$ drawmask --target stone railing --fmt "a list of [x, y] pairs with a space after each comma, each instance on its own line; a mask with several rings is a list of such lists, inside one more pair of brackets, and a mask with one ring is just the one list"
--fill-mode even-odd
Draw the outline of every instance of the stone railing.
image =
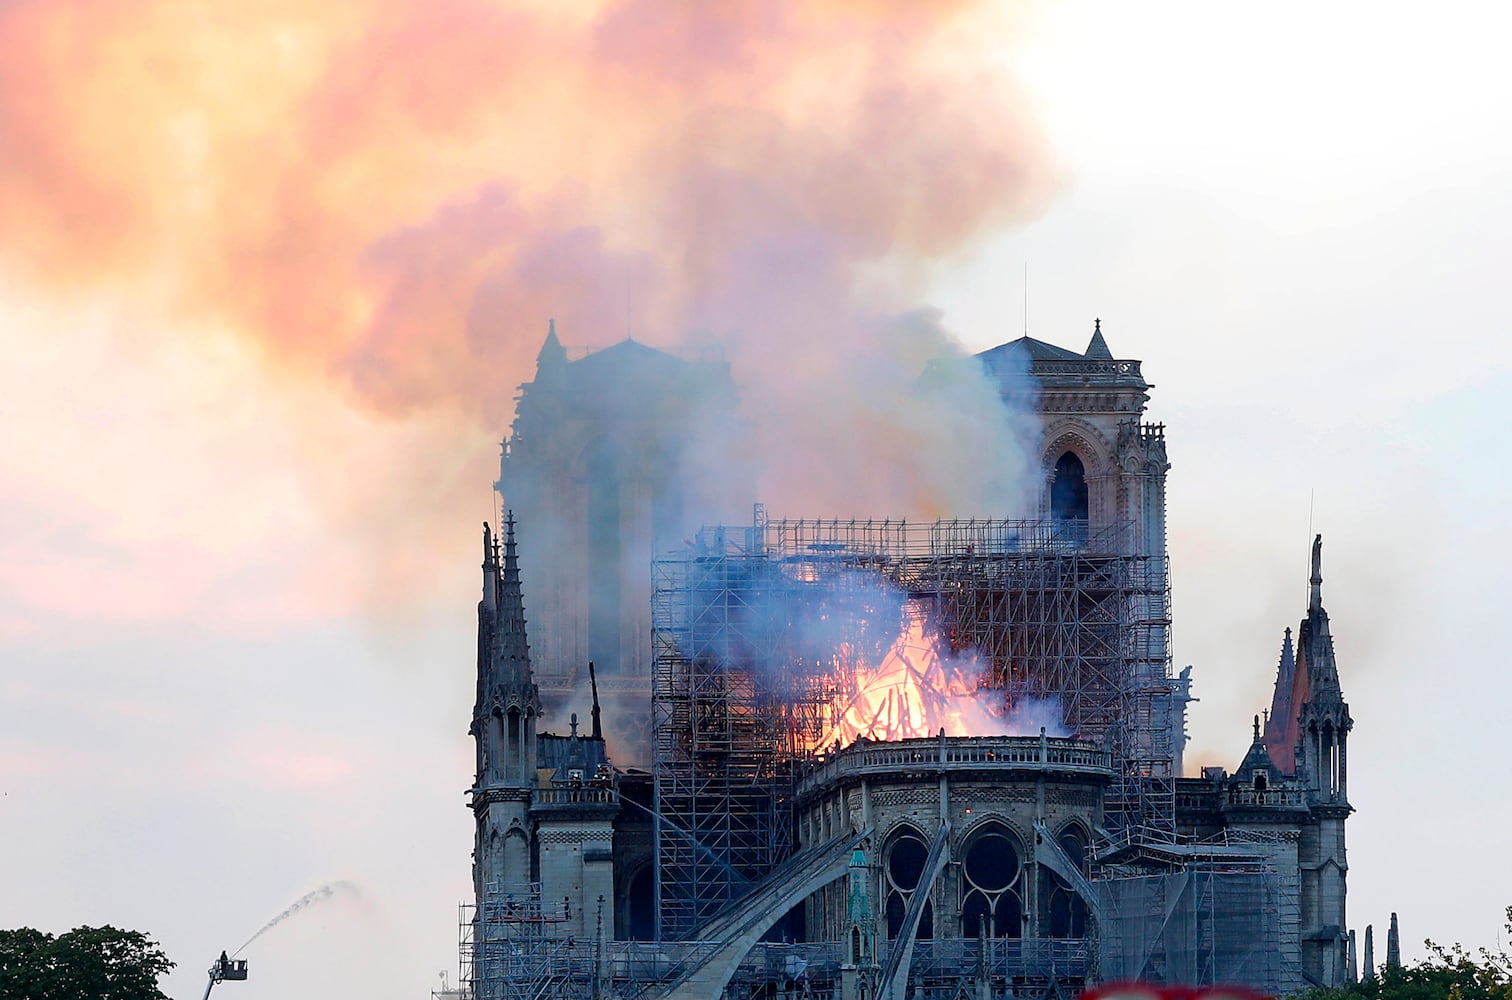
[[801, 778], [798, 792], [802, 795], [845, 777], [872, 774], [896, 774], [902, 771], [1065, 771], [1109, 777], [1114, 774], [1111, 754], [1086, 741], [1060, 738], [1003, 736], [999, 737], [955, 737], [914, 739], [892, 742], [858, 744], [822, 756]]
[[611, 787], [585, 785], [578, 787], [554, 788], [538, 788], [533, 791], [533, 806], [552, 807], [583, 805], [612, 805], [618, 802], [617, 791]]
[[1223, 805], [1228, 806], [1303, 806], [1307, 805], [1305, 793], [1302, 789], [1290, 788], [1270, 788], [1259, 790], [1246, 786], [1225, 789], [1223, 795]]
[[1119, 378], [1141, 378], [1141, 362], [1130, 360], [1036, 360], [1032, 362], [1033, 374], [1065, 375], [1082, 376], [1086, 375]]

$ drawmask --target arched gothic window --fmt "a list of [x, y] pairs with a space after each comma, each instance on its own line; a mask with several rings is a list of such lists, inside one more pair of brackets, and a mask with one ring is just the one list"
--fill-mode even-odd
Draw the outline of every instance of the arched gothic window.
[[[1041, 866], [1039, 870], [1040, 880], [1039, 894], [1042, 908], [1040, 923], [1042, 935], [1052, 938], [1081, 938], [1086, 936], [1088, 911], [1085, 901], [1062, 877], [1047, 867]], [[1085, 833], [1073, 825], [1062, 831], [1056, 841], [1062, 849], [1084, 875], [1087, 870], [1088, 842]]]
[[974, 835], [965, 852], [961, 868], [962, 884], [961, 934], [964, 938], [991, 937], [1020, 938], [1023, 927], [1021, 854], [1015, 838], [1003, 827], [992, 823]]
[[[901, 930], [909, 901], [920, 885], [928, 855], [928, 847], [921, 835], [912, 830], [906, 830], [892, 840], [885, 852], [884, 878], [886, 901], [885, 910], [888, 940], [895, 939]], [[926, 902], [915, 935], [916, 939], [927, 940], [933, 937], [931, 904]]]
[[520, 710], [512, 705], [508, 712], [506, 734], [506, 759], [500, 769], [510, 769], [509, 765], [514, 764], [520, 769], [518, 773], [505, 774], [506, 780], [523, 778], [524, 773], [523, 730]]
[[624, 940], [648, 941], [653, 939], [655, 926], [654, 913], [654, 902], [653, 867], [647, 863], [632, 875], [624, 892], [621, 921], [616, 930]]
[[1074, 452], [1067, 450], [1057, 460], [1051, 487], [1051, 515], [1054, 520], [1086, 521], [1089, 516], [1089, 502], [1084, 463]]
[[496, 707], [491, 710], [488, 721], [488, 745], [490, 749], [488, 758], [491, 764], [489, 774], [494, 780], [505, 777], [504, 771], [507, 758], [507, 749], [504, 723], [500, 709]]

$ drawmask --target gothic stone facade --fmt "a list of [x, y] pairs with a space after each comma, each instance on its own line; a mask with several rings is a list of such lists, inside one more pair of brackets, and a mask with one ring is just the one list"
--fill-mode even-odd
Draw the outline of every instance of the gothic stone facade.
[[[570, 363], [552, 331], [542, 349], [535, 381], [526, 385], [501, 470], [500, 492], [532, 513], [517, 549], [512, 516], [502, 546], [485, 529], [475, 708], [470, 731], [476, 742], [474, 883], [480, 915], [490, 903], [510, 934], [535, 933], [538, 943], [648, 937], [655, 876], [649, 828], [654, 796], [646, 773], [612, 766], [606, 751], [595, 689], [592, 732], [557, 736], [537, 732], [544, 705], [537, 677], [550, 677], [559, 704], [580, 690], [584, 663], [597, 656], [628, 699], [646, 696], [647, 590], [624, 584], [623, 564], [647, 565], [651, 535], [685, 514], [646, 471], [667, 460], [668, 433], [713, 399], [725, 406], [734, 394], [725, 366], [683, 362], [631, 342]], [[850, 860], [849, 878], [811, 895], [802, 932], [869, 956], [894, 933], [915, 888], [907, 884], [943, 820], [950, 824], [951, 875], [932, 884], [926, 933], [932, 940], [1006, 938], [1085, 940], [1099, 890], [1089, 882], [1111, 772], [1100, 764], [1014, 769], [976, 761], [927, 770], [883, 764], [873, 744], [863, 779], [809, 775], [796, 805], [801, 843], [811, 845], [846, 829], [870, 832]], [[1321, 602], [1321, 538], [1312, 547], [1310, 601], [1294, 646], [1288, 629], [1269, 715], [1239, 766], [1175, 780], [1176, 822], [1183, 841], [1254, 843], [1277, 878], [1294, 889], [1295, 909], [1282, 908], [1280, 948], [1295, 973], [1272, 989], [1345, 983], [1354, 967], [1345, 909], [1348, 734], [1353, 724], [1340, 687], [1328, 617]], [[1012, 403], [1031, 402], [1040, 419], [1041, 517], [1101, 527], [1127, 526], [1126, 545], [1166, 573], [1165, 428], [1141, 422], [1150, 393], [1137, 361], [1116, 359], [1098, 326], [1081, 354], [1026, 337], [976, 356]], [[1180, 676], [1167, 703], [1171, 773], [1180, 777], [1188, 678]], [[526, 635], [522, 562], [541, 616], [542, 664], [534, 665]], [[480, 944], [474, 972], [480, 998], [511, 974]], [[1169, 662], [1166, 631], [1159, 627], [1148, 663]], [[1153, 848], [1142, 855], [1148, 864], [1179, 864]], [[1065, 746], [1059, 752], [1096, 756], [1096, 748]], [[1143, 610], [1163, 625], [1164, 605]], [[481, 916], [475, 933], [481, 942], [489, 934]], [[853, 974], [846, 993], [862, 990]]]

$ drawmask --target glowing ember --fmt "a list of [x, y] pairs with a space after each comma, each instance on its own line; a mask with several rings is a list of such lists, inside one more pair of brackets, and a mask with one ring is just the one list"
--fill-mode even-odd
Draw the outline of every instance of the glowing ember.
[[1004, 732], [1004, 692], [983, 687], [986, 667], [974, 655], [945, 660], [938, 654], [939, 637], [927, 628], [923, 615], [910, 615], [907, 629], [899, 636], [877, 667], [855, 662], [850, 680], [832, 702], [829, 727], [818, 746], [848, 745], [859, 737], [876, 740], [895, 740], [937, 735], [942, 727], [949, 736], [997, 735]]

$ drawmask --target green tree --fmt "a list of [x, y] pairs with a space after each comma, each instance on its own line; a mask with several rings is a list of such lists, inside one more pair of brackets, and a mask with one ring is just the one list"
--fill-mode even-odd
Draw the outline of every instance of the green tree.
[[[1458, 944], [1445, 948], [1428, 940], [1429, 956], [1416, 964], [1399, 968], [1382, 968], [1374, 979], [1335, 989], [1315, 989], [1299, 994], [1297, 1000], [1512, 1000], [1512, 956], [1502, 947], [1495, 949], [1483, 948], [1472, 954]], [[1507, 935], [1512, 938], [1512, 906], [1505, 913]]]
[[56, 937], [30, 928], [0, 931], [0, 998], [7, 1000], [169, 1000], [158, 988], [158, 979], [174, 967], [157, 943], [143, 933], [106, 926], [78, 928]]

